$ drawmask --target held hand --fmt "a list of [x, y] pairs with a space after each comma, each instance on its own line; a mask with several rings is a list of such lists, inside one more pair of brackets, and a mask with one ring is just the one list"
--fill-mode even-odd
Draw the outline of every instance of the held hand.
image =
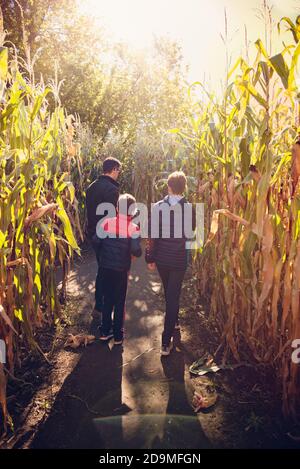
[[148, 268], [150, 271], [154, 271], [156, 268], [156, 264], [154, 263], [151, 263], [147, 264]]

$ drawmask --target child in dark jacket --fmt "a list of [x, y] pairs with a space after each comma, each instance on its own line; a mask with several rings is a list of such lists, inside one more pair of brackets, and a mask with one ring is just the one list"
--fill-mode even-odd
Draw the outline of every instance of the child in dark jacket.
[[128, 278], [128, 274], [131, 264], [131, 256], [140, 257], [142, 253], [139, 230], [138, 226], [132, 222], [132, 215], [136, 201], [130, 194], [125, 194], [119, 197], [116, 217], [103, 220], [100, 225], [97, 240], [99, 250], [104, 299], [102, 325], [100, 340], [106, 341], [113, 337], [115, 345], [123, 344], [124, 334], [125, 303], [126, 298]]
[[[155, 219], [154, 213], [158, 213], [158, 219], [156, 223], [158, 224], [158, 236], [153, 238], [153, 233], [151, 232], [147, 244], [145, 256], [147, 262], [151, 270], [157, 269], [162, 281], [165, 295], [166, 309], [164, 328], [162, 335], [162, 342], [161, 355], [169, 355], [172, 348], [171, 340], [173, 336], [175, 329], [179, 329], [179, 324], [178, 320], [181, 289], [183, 281], [188, 264], [190, 251], [186, 248], [186, 244], [189, 238], [185, 236], [184, 229], [186, 224], [193, 230], [195, 230], [195, 215], [192, 205], [188, 203], [183, 194], [186, 188], [186, 177], [183, 172], [179, 171], [169, 175], [168, 182], [168, 191], [169, 195], [154, 205], [151, 215], [151, 218]], [[166, 208], [170, 209], [170, 217], [168, 218], [167, 223], [163, 223], [163, 212]], [[175, 212], [179, 208], [180, 217], [176, 219]], [[176, 234], [179, 228], [179, 235]], [[175, 211], [171, 210], [172, 206]]]

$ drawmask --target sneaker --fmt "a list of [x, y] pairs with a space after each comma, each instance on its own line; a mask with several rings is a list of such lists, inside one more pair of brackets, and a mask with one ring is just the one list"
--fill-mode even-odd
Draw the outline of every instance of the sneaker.
[[114, 345], [122, 345], [123, 343], [123, 339], [118, 340], [114, 339]]
[[102, 341], [106, 341], [112, 338], [113, 338], [113, 334], [112, 333], [106, 334], [101, 333], [100, 337], [98, 338]]
[[170, 353], [173, 348], [173, 344], [168, 344], [170, 345], [162, 345], [161, 350], [161, 354], [162, 356], [166, 356], [170, 355]]

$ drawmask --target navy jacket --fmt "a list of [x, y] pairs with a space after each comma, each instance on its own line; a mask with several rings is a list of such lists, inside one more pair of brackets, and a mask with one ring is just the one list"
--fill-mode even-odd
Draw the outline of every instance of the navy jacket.
[[99, 250], [101, 267], [118, 271], [129, 271], [131, 264], [131, 256], [138, 257], [142, 256], [142, 251], [140, 243], [139, 227], [131, 221], [131, 217], [121, 215], [117, 215], [117, 217], [105, 219], [100, 225], [100, 232], [107, 236], [104, 238], [99, 238], [96, 233], [93, 238], [93, 242], [95, 249]]
[[87, 225], [87, 235], [90, 240], [96, 232], [96, 226], [98, 222], [103, 216], [96, 215], [96, 211], [97, 207], [100, 203], [111, 203], [115, 208], [118, 202], [119, 194], [119, 183], [112, 178], [106, 175], [101, 175], [98, 179], [93, 182], [88, 188], [86, 192]]
[[[175, 208], [177, 204], [180, 204], [182, 209], [181, 226], [175, 226], [174, 212], [171, 209], [170, 216], [169, 232], [166, 232], [162, 224], [162, 210], [164, 206], [171, 207], [167, 195], [163, 200], [159, 201], [153, 208], [149, 224], [149, 238], [146, 246], [145, 259], [147, 263], [155, 263], [159, 266], [177, 270], [186, 270], [190, 255], [190, 250], [186, 249], [186, 242], [191, 238], [187, 238], [184, 233], [184, 226], [186, 216], [191, 214], [192, 231], [195, 229], [195, 213], [191, 205], [184, 197], [173, 207]], [[158, 227], [158, 236], [156, 239], [151, 231], [151, 221], [154, 216], [154, 210], [159, 210]], [[177, 238], [176, 228], [181, 230], [182, 235]], [[186, 213], [183, 209], [185, 205], [189, 206], [189, 207]]]

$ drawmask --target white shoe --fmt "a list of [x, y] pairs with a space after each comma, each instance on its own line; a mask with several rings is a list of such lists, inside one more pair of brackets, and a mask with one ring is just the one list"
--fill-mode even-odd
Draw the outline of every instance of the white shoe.
[[107, 335], [101, 334], [99, 338], [101, 341], [107, 341], [111, 339], [112, 337], [113, 339], [113, 334], [109, 334]]
[[121, 340], [114, 340], [114, 345], [122, 345], [123, 343], [123, 339]]

